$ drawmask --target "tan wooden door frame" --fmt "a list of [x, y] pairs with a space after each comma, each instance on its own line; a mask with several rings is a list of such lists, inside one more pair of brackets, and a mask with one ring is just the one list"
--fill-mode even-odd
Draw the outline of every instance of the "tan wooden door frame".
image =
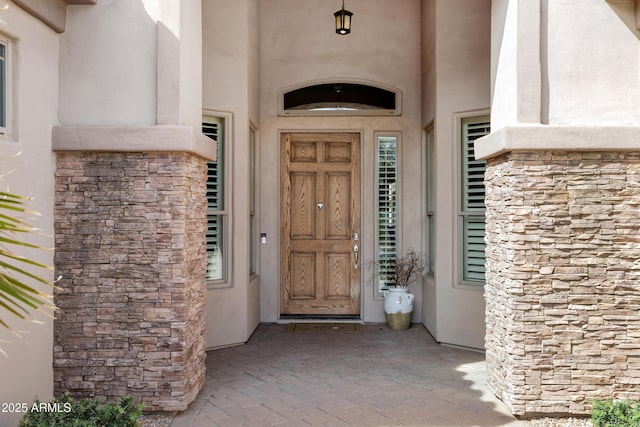
[[345, 133], [293, 132], [281, 134], [281, 208], [280, 275], [281, 315], [359, 315], [361, 308], [360, 239], [361, 227], [360, 172], [360, 133]]

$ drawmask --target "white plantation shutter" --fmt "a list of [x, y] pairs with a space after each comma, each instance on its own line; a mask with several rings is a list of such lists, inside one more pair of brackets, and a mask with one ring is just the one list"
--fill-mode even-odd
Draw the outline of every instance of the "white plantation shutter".
[[377, 169], [378, 173], [377, 182], [378, 233], [377, 252], [379, 271], [380, 288], [384, 286], [385, 281], [394, 268], [394, 261], [397, 255], [397, 229], [398, 221], [397, 186], [398, 182], [397, 153], [397, 137], [378, 137]]
[[462, 186], [461, 197], [462, 247], [462, 281], [479, 282], [484, 282], [485, 272], [485, 245], [484, 241], [485, 229], [485, 197], [484, 174], [487, 162], [475, 160], [474, 144], [475, 140], [490, 133], [490, 123], [488, 115], [481, 117], [467, 118], [462, 120]]
[[484, 282], [485, 278], [485, 245], [484, 241], [485, 227], [485, 221], [484, 216], [467, 216], [464, 220], [464, 227], [463, 238], [464, 242], [463, 277], [464, 280]]
[[207, 196], [208, 208], [211, 210], [222, 210], [224, 207], [224, 193], [223, 189], [224, 184], [223, 165], [223, 143], [221, 140], [221, 123], [203, 123], [202, 128], [203, 134], [218, 142], [217, 143], [216, 161], [212, 161], [208, 162], [207, 186]]
[[208, 161], [207, 172], [207, 221], [206, 242], [208, 263], [207, 264], [207, 280], [224, 280], [224, 265], [223, 261], [225, 249], [224, 243], [224, 221], [225, 215], [224, 208], [224, 152], [223, 119], [214, 117], [204, 117], [202, 125], [202, 133], [217, 142], [216, 161]]
[[463, 211], [472, 210], [479, 210], [484, 211], [485, 207], [484, 201], [485, 197], [484, 174], [486, 166], [486, 162], [481, 160], [475, 160], [474, 143], [475, 140], [488, 134], [490, 129], [490, 125], [488, 121], [473, 122], [474, 119], [465, 119], [463, 123], [463, 195], [462, 199], [463, 205]]

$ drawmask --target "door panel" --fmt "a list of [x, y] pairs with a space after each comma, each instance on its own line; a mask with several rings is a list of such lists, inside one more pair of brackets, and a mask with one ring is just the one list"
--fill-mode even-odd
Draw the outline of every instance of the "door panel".
[[360, 145], [359, 134], [341, 133], [288, 133], [282, 135], [281, 150], [281, 308], [282, 314], [355, 315], [360, 314], [360, 296], [361, 288], [359, 267], [356, 262], [353, 247], [361, 242], [353, 240], [353, 233], [360, 233]]
[[326, 183], [327, 193], [325, 197], [326, 203], [326, 223], [325, 228], [327, 232], [326, 239], [350, 239], [352, 234], [355, 230], [351, 231], [350, 209], [351, 207], [349, 202], [351, 198], [350, 186], [351, 174], [341, 173], [326, 173], [327, 185]]
[[316, 234], [316, 220], [315, 207], [317, 198], [316, 193], [316, 175], [306, 172], [304, 173], [291, 173], [291, 182], [292, 194], [298, 195], [292, 200], [291, 211], [291, 216], [296, 219], [291, 223], [291, 239], [313, 239]]
[[317, 158], [316, 146], [313, 141], [296, 141], [292, 143], [291, 148], [292, 153], [291, 160], [294, 162], [316, 162]]
[[316, 265], [314, 253], [291, 253], [291, 273], [293, 280], [291, 290], [291, 298], [299, 300], [304, 299], [314, 299], [316, 295], [315, 290]]
[[350, 144], [348, 144], [337, 142], [330, 142], [326, 144], [325, 157], [325, 161], [330, 162], [340, 162], [347, 163], [351, 162], [351, 155]]
[[351, 253], [328, 253], [326, 256], [326, 269], [327, 277], [325, 281], [326, 288], [325, 293], [327, 299], [348, 299], [350, 296], [350, 289], [349, 285], [350, 281], [351, 257]]

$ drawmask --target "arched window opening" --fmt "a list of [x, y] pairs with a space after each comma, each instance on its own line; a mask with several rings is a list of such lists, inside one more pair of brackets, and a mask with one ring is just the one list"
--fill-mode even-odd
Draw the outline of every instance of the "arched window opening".
[[284, 92], [282, 98], [282, 104], [281, 113], [285, 115], [308, 115], [312, 114], [339, 115], [400, 115], [399, 93], [391, 90], [364, 84], [340, 82], [311, 85]]

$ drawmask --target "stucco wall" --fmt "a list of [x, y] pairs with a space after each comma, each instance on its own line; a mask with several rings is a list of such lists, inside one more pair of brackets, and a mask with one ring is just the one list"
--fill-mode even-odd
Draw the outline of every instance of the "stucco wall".
[[202, 89], [202, 51], [201, 2], [188, 0], [100, 0], [93, 6], [71, 5], [67, 7], [67, 29], [61, 36], [60, 63], [60, 122], [67, 126], [140, 126], [177, 124], [199, 129], [201, 121]]
[[[436, 17], [435, 10], [436, 0], [423, 0], [421, 5], [422, 41], [421, 45], [422, 111], [422, 128], [429, 132], [430, 137], [434, 138], [435, 132], [432, 126], [436, 111]], [[428, 274], [425, 278], [422, 286], [423, 298], [422, 302], [423, 312], [422, 322], [433, 334], [437, 329], [436, 284], [433, 274]], [[429, 235], [428, 222], [424, 222], [423, 229], [425, 242], [429, 242]], [[435, 182], [430, 186], [426, 181], [430, 178], [425, 175], [426, 188], [435, 188]], [[431, 263], [436, 258], [436, 254], [428, 254]], [[425, 213], [428, 208], [426, 198], [424, 205]], [[426, 145], [424, 155], [426, 171]], [[437, 181], [433, 173], [434, 181]]]
[[549, 100], [543, 104], [543, 122], [552, 124], [571, 123], [579, 124], [592, 123], [627, 124], [640, 122], [640, 53], [638, 46], [640, 35], [633, 23], [633, 2], [615, 3], [593, 0], [579, 2], [561, 0], [548, 2], [543, 10], [543, 48], [543, 97]]
[[421, 79], [422, 101], [422, 122], [424, 126], [428, 125], [433, 119], [436, 113], [436, 95], [435, 97], [436, 86], [436, 0], [422, 0], [421, 5], [421, 31], [422, 35], [421, 50]]
[[484, 309], [483, 286], [459, 286], [458, 265], [460, 261], [458, 244], [461, 240], [457, 228], [460, 193], [459, 187], [460, 121], [461, 117], [487, 114], [490, 101], [490, 34], [491, 2], [487, 0], [457, 0], [453, 1], [423, 1], [424, 26], [423, 55], [422, 61], [424, 81], [422, 126], [428, 126], [433, 120], [435, 144], [435, 234], [434, 275], [426, 280], [424, 304], [428, 312], [424, 319], [428, 328], [438, 341], [479, 348], [484, 346], [484, 326], [477, 320], [483, 318]]
[[152, 125], [156, 123], [156, 15], [158, 11], [154, 1], [147, 1], [148, 10], [142, 0], [103, 0], [94, 6], [68, 6], [67, 29], [61, 36], [60, 65], [60, 120], [63, 125]]
[[[180, 83], [179, 103], [180, 109], [177, 123], [197, 129], [201, 128], [202, 88], [202, 28], [201, 24], [202, 16], [202, 0], [198, 1], [180, 1], [180, 27], [178, 35], [180, 58], [180, 67], [178, 79]], [[160, 81], [158, 91], [164, 90]]]
[[[34, 198], [29, 206], [43, 214], [37, 217], [30, 216], [28, 221], [41, 230], [40, 234], [29, 238], [32, 242], [49, 248], [53, 247], [53, 178], [55, 158], [50, 149], [51, 127], [57, 123], [58, 87], [58, 36], [50, 29], [13, 5], [0, 13], [0, 32], [14, 40], [15, 55], [9, 59], [13, 66], [14, 76], [8, 81], [15, 91], [11, 107], [14, 117], [12, 137], [0, 141], [0, 188]], [[0, 316], [16, 329], [24, 332], [19, 338], [0, 327], [0, 346], [7, 355], [0, 355], [0, 375], [2, 382], [0, 389], [0, 402], [32, 402], [36, 395], [43, 399], [49, 399], [52, 394], [52, 319], [40, 314], [35, 317], [45, 323], [41, 325], [9, 318], [4, 310], [0, 310]], [[53, 251], [29, 250], [22, 252], [38, 261], [49, 265], [53, 265]], [[0, 426], [16, 425], [21, 414], [0, 413]], [[39, 271], [42, 276], [52, 280], [53, 272]], [[51, 293], [50, 288], [42, 288]]]
[[203, 4], [203, 109], [208, 114], [224, 113], [227, 118], [227, 150], [231, 160], [227, 165], [230, 178], [227, 182], [228, 237], [229, 271], [226, 285], [208, 289], [207, 324], [207, 346], [214, 347], [245, 342], [259, 323], [259, 277], [250, 277], [249, 270], [249, 188], [249, 147], [250, 127], [259, 123], [258, 91], [259, 81], [259, 28], [258, 15], [259, 5], [257, 0], [207, 0]]
[[635, 28], [633, 2], [613, 2], [598, 0], [573, 1], [569, 0], [493, 0], [492, 5], [492, 131], [516, 123], [573, 124], [632, 124], [640, 121], [640, 82], [637, 77], [640, 71], [640, 54], [637, 48], [640, 32]]
[[[333, 13], [341, 6], [338, 2], [332, 5], [323, 0], [307, 0], [302, 8], [296, 0], [261, 0], [261, 60], [260, 185], [261, 231], [268, 234], [268, 244], [262, 247], [260, 264], [262, 321], [276, 321], [279, 315], [279, 221], [279, 132], [296, 129], [322, 131], [346, 130], [362, 132], [362, 244], [363, 274], [362, 279], [364, 320], [384, 322], [382, 300], [375, 296], [367, 262], [374, 260], [374, 184], [375, 162], [374, 131], [401, 131], [401, 171], [404, 189], [400, 210], [402, 226], [401, 241], [403, 250], [413, 247], [420, 250], [424, 247], [420, 237], [421, 217], [421, 194], [412, 190], [421, 182], [420, 83], [420, 1], [352, 0], [345, 6], [354, 13], [351, 35], [341, 36], [335, 33]], [[331, 79], [346, 79], [377, 83], [399, 89], [403, 96], [402, 117], [281, 117], [277, 115], [278, 93], [287, 87]], [[421, 321], [421, 308], [418, 303], [414, 315], [414, 321]], [[417, 301], [421, 299], [421, 290], [417, 289]]]

